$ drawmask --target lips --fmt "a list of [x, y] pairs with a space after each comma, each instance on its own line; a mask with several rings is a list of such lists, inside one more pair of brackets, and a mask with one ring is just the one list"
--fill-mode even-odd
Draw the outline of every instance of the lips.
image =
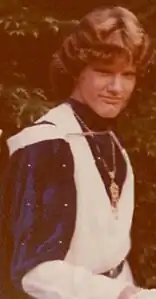
[[102, 101], [108, 104], [115, 104], [119, 103], [119, 98], [116, 97], [114, 98], [101, 95], [98, 95], [104, 100]]

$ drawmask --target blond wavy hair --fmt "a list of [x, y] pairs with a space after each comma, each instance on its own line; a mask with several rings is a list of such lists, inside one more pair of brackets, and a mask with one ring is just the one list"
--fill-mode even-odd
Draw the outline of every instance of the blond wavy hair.
[[66, 38], [58, 51], [53, 54], [50, 71], [52, 85], [56, 91], [58, 87], [62, 91], [63, 97], [69, 96], [73, 86], [74, 78], [78, 76], [83, 68], [87, 65], [97, 60], [99, 60], [105, 63], [111, 63], [120, 55], [126, 55], [128, 60], [130, 60], [137, 68], [138, 72], [145, 70], [151, 59], [152, 53], [152, 48], [150, 39], [135, 15], [130, 11], [123, 7], [115, 6], [116, 7], [100, 8], [93, 11], [84, 16], [73, 33]]

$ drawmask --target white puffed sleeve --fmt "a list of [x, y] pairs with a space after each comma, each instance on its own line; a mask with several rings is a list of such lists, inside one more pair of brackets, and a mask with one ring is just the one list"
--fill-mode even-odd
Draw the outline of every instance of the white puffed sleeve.
[[93, 274], [82, 267], [78, 266], [74, 266], [64, 261], [56, 260], [58, 261], [51, 261], [45, 262], [39, 265], [25, 275], [22, 280], [22, 284], [24, 291], [35, 298], [40, 299], [102, 299], [106, 298], [112, 299], [116, 299], [120, 293], [126, 286], [131, 285], [128, 282], [116, 279], [112, 279], [102, 275]]

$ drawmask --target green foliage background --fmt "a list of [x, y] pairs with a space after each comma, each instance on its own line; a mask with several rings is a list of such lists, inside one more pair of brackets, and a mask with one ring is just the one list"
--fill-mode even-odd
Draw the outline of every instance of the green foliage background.
[[[116, 0], [112, 1], [104, 1], [96, 0], [84, 3], [84, 1], [56, 0], [36, 0], [32, 1], [12, 0], [0, 0], [0, 45], [1, 43], [0, 55], [0, 126], [6, 133], [9, 136], [15, 133], [20, 129], [28, 125], [54, 105], [49, 79], [49, 65], [52, 53], [56, 50], [63, 39], [73, 28], [77, 24], [78, 20], [84, 13], [97, 6], [112, 4], [122, 5], [131, 9], [140, 19], [151, 36], [155, 46], [156, 34], [155, 30], [156, 22], [156, 4], [155, 0], [121, 1]], [[128, 109], [118, 122], [118, 128], [128, 150], [135, 170], [136, 182], [136, 207], [132, 232], [133, 248], [130, 258], [133, 270], [137, 283], [145, 287], [156, 287], [156, 174], [156, 96], [155, 73], [155, 65], [153, 64], [147, 76], [138, 88]]]

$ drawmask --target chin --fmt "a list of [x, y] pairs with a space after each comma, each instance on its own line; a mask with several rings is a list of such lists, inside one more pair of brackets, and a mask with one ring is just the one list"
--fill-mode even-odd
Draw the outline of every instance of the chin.
[[108, 105], [104, 104], [106, 105], [99, 105], [96, 107], [92, 107], [92, 108], [96, 114], [98, 114], [100, 117], [105, 118], [112, 118], [112, 119], [117, 117], [121, 112], [124, 109], [118, 105], [106, 104]]
[[118, 117], [118, 115], [121, 113], [113, 113], [115, 114], [110, 114], [106, 117], [111, 118], [113, 118], [111, 119]]
[[101, 117], [106, 118], [113, 118], [111, 119], [118, 117], [119, 115], [122, 111], [123, 110], [118, 108], [120, 107], [111, 107], [108, 109], [103, 109], [103, 111], [99, 111], [101, 116]]
[[118, 116], [120, 113], [120, 111], [116, 111], [115, 113], [115, 111], [106, 113], [106, 111], [103, 113], [101, 113], [101, 112], [97, 114], [103, 118], [113, 118], [111, 119], [118, 117]]

